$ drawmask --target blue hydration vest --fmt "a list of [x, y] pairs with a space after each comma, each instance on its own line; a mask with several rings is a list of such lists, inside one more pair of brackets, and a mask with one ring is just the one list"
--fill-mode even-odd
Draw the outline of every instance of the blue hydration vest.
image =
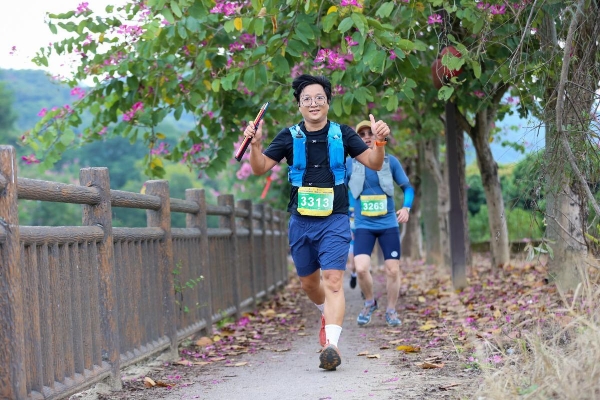
[[[330, 169], [334, 176], [334, 185], [339, 185], [344, 183], [346, 170], [345, 171], [344, 149], [340, 124], [330, 121], [327, 139], [328, 139], [328, 154]], [[289, 128], [293, 139], [293, 165], [288, 166], [288, 179], [293, 186], [299, 187], [303, 186], [303, 177], [306, 170], [307, 159], [306, 150], [306, 136], [297, 124]]]

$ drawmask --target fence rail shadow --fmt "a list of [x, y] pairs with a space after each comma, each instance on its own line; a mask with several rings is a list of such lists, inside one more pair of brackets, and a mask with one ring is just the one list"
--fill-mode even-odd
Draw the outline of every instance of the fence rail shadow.
[[[164, 350], [176, 356], [179, 341], [201, 330], [210, 333], [212, 324], [231, 316], [239, 317], [241, 313], [283, 286], [287, 279], [287, 213], [247, 200], [235, 201], [232, 195], [219, 196], [217, 205], [207, 204], [204, 189], [187, 189], [185, 199], [170, 198], [168, 181], [156, 180], [146, 182], [146, 193], [142, 194], [110, 189], [108, 168], [85, 168], [80, 170], [80, 184], [76, 185], [22, 178], [17, 179], [16, 154], [11, 146], [0, 147], [0, 399], [54, 399], [66, 397], [107, 378], [115, 389], [121, 386], [119, 369]], [[82, 226], [36, 227], [18, 225], [18, 199], [82, 204]], [[112, 207], [146, 209], [148, 227], [112, 228]], [[171, 227], [171, 213], [186, 213], [186, 228]], [[207, 216], [219, 215], [219, 228], [208, 228]]]

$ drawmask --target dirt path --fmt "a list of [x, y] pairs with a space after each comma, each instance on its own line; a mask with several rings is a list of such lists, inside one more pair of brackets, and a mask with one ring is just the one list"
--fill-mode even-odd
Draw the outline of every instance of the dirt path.
[[[211, 359], [219, 361], [202, 365], [186, 366], [154, 361], [124, 371], [124, 390], [120, 392], [92, 391], [71, 397], [84, 400], [161, 399], [169, 400], [190, 399], [367, 399], [469, 399], [479, 381], [477, 371], [465, 368], [465, 356], [451, 338], [455, 334], [439, 326], [427, 330], [427, 324], [435, 324], [423, 299], [426, 289], [418, 280], [434, 284], [432, 274], [426, 267], [417, 265], [412, 272], [405, 274], [398, 308], [403, 324], [400, 328], [388, 328], [384, 321], [385, 287], [383, 271], [377, 267], [374, 271], [375, 291], [380, 307], [367, 327], [357, 327], [356, 318], [362, 306], [360, 288], [350, 289], [345, 278], [346, 315], [339, 347], [342, 354], [342, 365], [335, 371], [319, 370], [317, 333], [319, 317], [316, 307], [308, 302], [293, 280], [287, 290], [293, 294], [286, 303], [296, 302], [293, 312], [298, 321], [288, 326], [278, 325], [276, 330], [265, 333], [273, 335], [268, 345], [263, 345], [255, 352], [247, 352]], [[160, 384], [152, 388], [143, 384], [145, 375]], [[399, 351], [398, 345], [409, 351], [413, 348], [416, 352]], [[170, 387], [161, 388], [161, 381]]]

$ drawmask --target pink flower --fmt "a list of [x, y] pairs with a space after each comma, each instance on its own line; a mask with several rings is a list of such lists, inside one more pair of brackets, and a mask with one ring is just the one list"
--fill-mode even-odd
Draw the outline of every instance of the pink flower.
[[10, 50], [9, 55], [13, 55], [15, 54], [17, 50], [16, 46], [12, 46], [11, 48], [11, 52]]
[[98, 133], [98, 135], [102, 136], [102, 135], [106, 134], [107, 130], [107, 127], [103, 127]]
[[429, 16], [428, 19], [427, 23], [431, 25], [432, 24], [442, 23], [442, 19], [441, 15], [437, 14], [433, 14]]
[[40, 160], [37, 159], [35, 155], [36, 154], [29, 154], [31, 155], [21, 157], [22, 161], [23, 161], [28, 165], [38, 163], [40, 163]]
[[397, 56], [394, 50], [391, 50], [390, 53], [389, 59], [391, 60], [395, 60], [397, 57]]
[[151, 149], [150, 153], [154, 155], [167, 154], [169, 153], [167, 149], [168, 145], [168, 144], [164, 142], [160, 142], [158, 146], [152, 149]]
[[42, 117], [44, 117], [47, 113], [47, 108], [42, 108], [37, 115], [37, 116]]
[[483, 98], [485, 97], [485, 93], [483, 91], [477, 90], [473, 92], [473, 96], [474, 95], [479, 98]]
[[353, 40], [351, 36], [346, 36], [345, 39], [348, 47], [350, 47], [358, 45], [359, 43]]
[[248, 178], [252, 173], [252, 169], [250, 165], [251, 164], [244, 162], [241, 166], [239, 170], [237, 171], [236, 175], [238, 179], [243, 180]]
[[87, 12], [90, 11], [88, 7], [89, 3], [87, 2], [83, 2], [78, 5], [78, 6], [75, 13], [77, 15], [79, 15]]
[[506, 9], [505, 5], [491, 5], [489, 9], [492, 15], [496, 15], [505, 14], [506, 10]]

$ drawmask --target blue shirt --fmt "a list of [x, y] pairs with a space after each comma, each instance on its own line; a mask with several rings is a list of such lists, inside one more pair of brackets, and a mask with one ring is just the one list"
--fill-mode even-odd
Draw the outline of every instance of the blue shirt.
[[[357, 199], [351, 198], [351, 204], [354, 208], [355, 220], [355, 229], [385, 229], [398, 227], [394, 198], [387, 195], [387, 214], [373, 217], [371, 216], [363, 216], [361, 212], [360, 195]], [[389, 155], [390, 167], [393, 179], [396, 184], [401, 187], [404, 192], [408, 189], [413, 190], [408, 178], [399, 161], [393, 156]], [[385, 194], [379, 183], [379, 179], [376, 171], [365, 167], [365, 180], [362, 195], [378, 195]], [[346, 163], [347, 174], [346, 179], [346, 185], [352, 174], [352, 159], [347, 158]], [[407, 204], [408, 207], [413, 204]]]

